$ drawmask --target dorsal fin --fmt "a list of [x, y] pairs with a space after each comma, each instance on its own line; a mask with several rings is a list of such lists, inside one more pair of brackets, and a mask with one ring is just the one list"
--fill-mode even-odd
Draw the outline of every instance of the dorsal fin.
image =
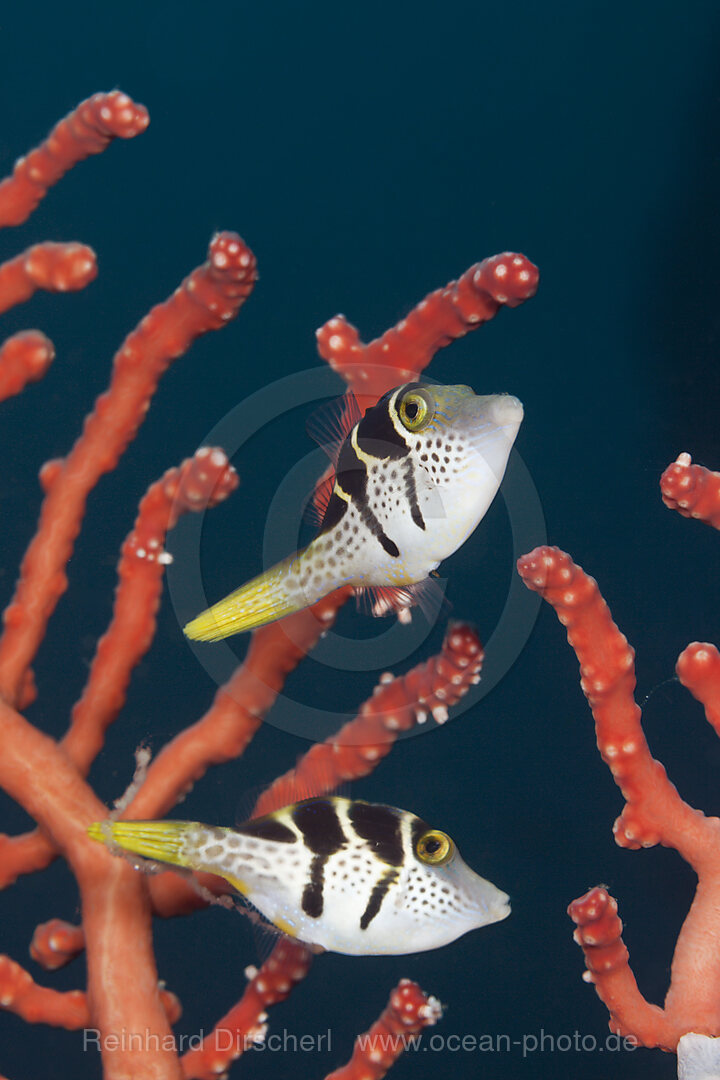
[[363, 416], [354, 395], [349, 391], [340, 397], [316, 409], [307, 420], [306, 429], [311, 438], [327, 453], [334, 467], [336, 466], [340, 449], [354, 427]]
[[[344, 798], [348, 795], [345, 782], [338, 780], [336, 772], [328, 758], [328, 749], [326, 744], [320, 743], [313, 747], [299, 762], [303, 767], [289, 770], [278, 778], [266, 789], [266, 793], [258, 801], [251, 819], [276, 815], [278, 811], [309, 799], [336, 795]], [[277, 808], [271, 811], [265, 809], [269, 804]]]

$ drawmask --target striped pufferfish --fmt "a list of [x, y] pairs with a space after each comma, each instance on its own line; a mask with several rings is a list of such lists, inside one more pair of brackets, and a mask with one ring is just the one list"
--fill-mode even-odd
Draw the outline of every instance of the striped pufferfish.
[[465, 865], [451, 838], [405, 810], [337, 797], [307, 799], [231, 829], [183, 821], [114, 822], [94, 823], [87, 832], [105, 845], [161, 863], [220, 875], [278, 930], [310, 946], [351, 955], [414, 953], [443, 946], [473, 929], [507, 918], [510, 912], [508, 896]]
[[193, 640], [214, 641], [258, 627], [311, 605], [342, 585], [350, 585], [375, 597], [374, 613], [405, 608], [421, 599], [431, 573], [464, 543], [486, 513], [499, 488], [524, 412], [519, 399], [505, 393], [478, 397], [468, 385], [442, 386], [413, 382], [389, 391], [345, 432], [335, 464], [335, 479], [318, 535], [306, 548], [272, 567], [196, 617], [184, 627], [186, 635]]

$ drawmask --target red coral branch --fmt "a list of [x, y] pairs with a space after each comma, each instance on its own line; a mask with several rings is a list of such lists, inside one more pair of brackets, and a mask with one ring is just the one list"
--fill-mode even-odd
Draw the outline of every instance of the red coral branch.
[[6, 956], [0, 956], [0, 1000], [4, 1008], [31, 1023], [41, 1022], [74, 1031], [89, 1025], [89, 1017], [86, 994], [82, 991], [60, 992], [38, 985], [26, 970]]
[[694, 642], [687, 646], [679, 656], [676, 666], [676, 672], [680, 681], [704, 707], [706, 718], [719, 736], [720, 734], [720, 654], [714, 644]]
[[425, 1027], [434, 1025], [442, 1015], [442, 1008], [437, 1000], [424, 994], [417, 984], [403, 978], [391, 994], [387, 1007], [365, 1035], [358, 1036], [350, 1062], [329, 1074], [325, 1080], [381, 1080], [411, 1042]]
[[[6, 1010], [14, 1013], [30, 1023], [42, 1023], [71, 1030], [77, 1030], [89, 1027], [92, 1022], [87, 993], [78, 990], [63, 992], [40, 986], [26, 970], [6, 956], [0, 956], [0, 1001]], [[182, 1012], [177, 996], [164, 989], [160, 989], [160, 999], [169, 1023], [176, 1023]]]
[[[568, 914], [578, 927], [573, 938], [582, 947], [586, 964], [585, 981], [595, 984], [598, 993], [611, 1015], [610, 1027], [619, 1034], [637, 1038], [637, 1031], [655, 1031], [664, 1027], [663, 1010], [645, 1000], [640, 992], [629, 964], [629, 954], [622, 938], [623, 925], [617, 913], [617, 903], [604, 887], [600, 886], [592, 889], [569, 905]], [[632, 1030], [624, 1026], [622, 1018], [632, 1017]]]
[[[214, 236], [206, 263], [192, 273], [166, 302], [152, 309], [116, 354], [110, 389], [99, 398], [69, 456], [46, 464], [41, 475], [45, 494], [38, 531], [26, 554], [0, 643], [0, 785], [36, 822], [39, 830], [27, 837], [0, 838], [0, 884], [60, 853], [77, 879], [82, 907], [82, 927], [54, 920], [38, 928], [31, 947], [34, 958], [52, 971], [87, 949], [88, 989], [63, 995], [39, 986], [11, 958], [0, 958], [1, 1004], [27, 1018], [97, 1028], [106, 1076], [178, 1080], [184, 1074], [173, 1048], [170, 1025], [179, 1015], [178, 1002], [159, 987], [151, 940], [151, 913], [188, 910], [206, 903], [178, 875], [164, 874], [150, 880], [87, 838], [87, 825], [108, 815], [84, 778], [124, 700], [130, 673], [151, 642], [162, 577], [165, 534], [181, 511], [212, 504], [237, 482], [222, 452], [207, 450], [164, 476], [143, 501], [135, 526], [123, 548], [112, 624], [99, 645], [87, 685], [61, 744], [42, 734], [16, 711], [34, 697], [31, 666], [66, 580], [65, 571], [92, 487], [114, 466], [141, 423], [162, 374], [199, 334], [226, 325], [252, 290], [256, 277], [254, 256], [235, 233]], [[126, 815], [151, 818], [165, 813], [210, 766], [241, 754], [293, 670], [329, 626], [353, 590], [341, 589], [309, 610], [255, 633], [246, 659], [202, 719], [173, 739], [135, 784]], [[453, 284], [428, 296], [401, 324], [367, 347], [344, 321], [334, 323], [320, 346], [368, 402], [397, 381], [423, 369], [435, 351], [494, 315], [501, 305], [515, 306], [536, 291], [537, 271], [522, 256], [504, 255], [479, 263]], [[483, 652], [472, 630], [457, 624], [451, 628], [440, 655], [399, 678], [387, 677], [355, 721], [321, 747], [314, 747], [289, 778], [274, 786], [265, 798], [265, 810], [286, 798], [287, 785], [366, 775], [387, 752], [398, 734], [431, 713], [438, 722], [477, 679]], [[0, 225], [23, 222], [54, 182], [82, 158], [101, 151], [115, 136], [130, 137], [148, 125], [146, 111], [119, 91], [89, 98], [55, 128], [48, 140], [16, 165], [13, 176], [0, 184]], [[83, 286], [96, 272], [93, 253], [79, 245], [38, 245], [0, 269], [0, 309], [24, 301], [36, 288], [67, 289]], [[308, 970], [310, 955], [302, 945], [282, 940], [260, 972], [253, 972], [244, 997], [220, 1024], [241, 1039], [263, 1034], [266, 1007], [284, 998]], [[357, 1049], [347, 1075], [381, 1075], [403, 1048], [397, 1040], [438, 1018], [438, 1005], [405, 980], [368, 1038], [391, 1036], [381, 1055]], [[30, 333], [12, 338], [0, 351], [0, 399], [42, 375], [52, 357], [52, 345], [40, 334]], [[218, 1046], [218, 1031], [183, 1062], [185, 1075], [216, 1075], [237, 1055]], [[147, 1033], [143, 1043], [106, 1038], [118, 1032]], [[350, 355], [342, 356], [342, 334], [350, 335]]]
[[281, 691], [286, 678], [332, 624], [339, 609], [352, 592], [348, 587], [335, 592], [312, 607], [255, 632], [244, 662], [225, 685], [219, 689], [209, 710], [199, 721], [176, 736], [160, 753], [150, 766], [144, 783], [123, 816], [140, 819], [162, 816], [202, 777], [211, 765], [220, 764], [241, 756]]
[[99, 642], [82, 697], [73, 710], [70, 729], [62, 741], [63, 746], [84, 776], [102, 747], [106, 729], [114, 721], [123, 705], [131, 674], [151, 644], [155, 631], [165, 566], [171, 559], [164, 550], [167, 532], [174, 527], [181, 514], [216, 506], [237, 488], [239, 478], [221, 449], [201, 448], [194, 457], [167, 471], [161, 479], [150, 487], [140, 504], [135, 526], [123, 544], [118, 570], [118, 582], [112, 619], [109, 629]]
[[689, 454], [683, 452], [664, 472], [661, 479], [661, 490], [664, 503], [670, 508], [678, 511], [681, 515], [698, 519], [710, 525], [714, 528], [720, 529], [720, 473], [710, 471], [703, 466], [693, 465]]
[[457, 280], [430, 294], [411, 311], [408, 316], [371, 343], [363, 344], [356, 329], [341, 315], [335, 316], [316, 332], [319, 354], [341, 375], [357, 398], [363, 411], [383, 394], [400, 383], [415, 380], [427, 366], [437, 351], [494, 317], [501, 306], [514, 307], [535, 295], [539, 278], [538, 269], [523, 255], [508, 252], [488, 258], [471, 267]]
[[84, 934], [81, 927], [76, 927], [60, 919], [54, 918], [36, 928], [30, 947], [30, 953], [33, 959], [47, 970], [55, 970], [62, 967], [82, 952], [85, 947]]
[[54, 357], [54, 346], [46, 336], [38, 331], [31, 330], [21, 332], [7, 339], [0, 348], [0, 401], [20, 393], [28, 383], [41, 379], [47, 371]]
[[85, 422], [83, 433], [61, 465], [54, 461], [40, 474], [46, 492], [38, 530], [25, 555], [15, 596], [4, 614], [5, 632], [0, 643], [0, 692], [6, 700], [23, 708], [34, 696], [30, 667], [58, 599], [68, 586], [65, 572], [84, 513], [87, 496], [103, 474], [113, 469], [142, 422], [159, 380], [172, 361], [182, 354], [199, 335], [222, 327], [233, 318], [252, 289], [256, 278], [254, 256], [236, 233], [217, 233], [210, 245], [207, 262], [191, 273], [169, 299], [153, 308], [126, 340], [116, 355], [111, 383]]
[[98, 93], [81, 103], [56, 125], [43, 143], [16, 163], [12, 176], [5, 179], [0, 185], [0, 227], [21, 224], [27, 219], [48, 191], [68, 170], [88, 156], [102, 152], [115, 137], [131, 138], [145, 130], [149, 122], [147, 110], [119, 90], [108, 93]]
[[[580, 663], [582, 688], [593, 712], [599, 749], [627, 803], [613, 827], [616, 843], [632, 849], [660, 844], [676, 849], [698, 874], [698, 889], [676, 945], [664, 1010], [648, 1004], [639, 993], [620, 934], [622, 929], [614, 902], [604, 889], [594, 889], [569, 909], [579, 928], [578, 937], [588, 964], [588, 977], [610, 1012], [612, 1030], [635, 1037], [642, 1045], [674, 1049], [680, 1037], [688, 1031], [714, 1035], [720, 1034], [720, 957], [717, 946], [720, 899], [720, 819], [707, 817], [683, 801], [662, 767], [651, 755], [641, 724], [641, 711], [634, 700], [635, 678], [633, 650], [616, 626], [594, 580], [558, 548], [542, 547], [519, 559], [518, 570], [526, 585], [543, 596], [556, 611]], [[708, 646], [691, 646], [678, 662], [685, 683], [715, 710], [720, 699], [720, 668]]]
[[40, 289], [52, 292], [78, 291], [86, 287], [97, 275], [97, 263], [94, 251], [86, 245], [75, 243], [60, 243], [46, 242], [35, 245], [13, 259], [0, 265], [0, 313], [28, 300]]
[[181, 1060], [185, 1077], [200, 1080], [214, 1080], [217, 1076], [225, 1073], [230, 1064], [255, 1043], [263, 1043], [267, 1030], [267, 1008], [286, 999], [294, 988], [308, 973], [312, 959], [311, 953], [302, 944], [282, 939], [259, 971], [251, 967], [245, 970], [249, 983], [240, 1001], [218, 1023], [211, 1034], [203, 1040], [201, 1046], [188, 1051]]
[[[93, 1024], [102, 1032], [151, 1031], [159, 1036], [157, 1047], [146, 1049], [125, 1045], [105, 1047], [103, 1053], [107, 1080], [131, 1075], [140, 1079], [158, 1076], [179, 1077], [175, 1055], [168, 1051], [170, 1029], [160, 997], [151, 937], [151, 912], [145, 884], [130, 866], [101, 850], [86, 835], [87, 826], [107, 812], [58, 745], [0, 700], [0, 740], [4, 748], [0, 760], [0, 786], [39, 823], [70, 865], [80, 888], [88, 963], [88, 1003]], [[117, 996], [115, 987], [132, 986], [132, 994]]]
[[[84, 777], [103, 745], [105, 733], [123, 706], [131, 674], [151, 644], [155, 631], [155, 617], [160, 600], [164, 570], [170, 557], [163, 551], [166, 536], [183, 512], [201, 510], [218, 504], [237, 488], [237, 476], [222, 450], [203, 448], [177, 468], [169, 469], [161, 479], [151, 486], [141, 502], [135, 524], [122, 547], [114, 608], [109, 629], [99, 641], [82, 697], [73, 710], [69, 729], [60, 744]], [[24, 836], [10, 838], [0, 834], [0, 886], [10, 884], [21, 874], [42, 869], [54, 858], [55, 852], [47, 837], [37, 830]]]
[[450, 627], [439, 655], [419, 665], [402, 677], [386, 679], [377, 686], [374, 694], [361, 708], [358, 717], [346, 724], [337, 734], [310, 748], [295, 768], [277, 779], [260, 797], [253, 811], [253, 816], [260, 816], [292, 802], [302, 793], [318, 794], [333, 790], [337, 785], [368, 775], [389, 752], [401, 733], [424, 721], [430, 711], [440, 721], [447, 719], [447, 708], [457, 703], [479, 679], [484, 653], [473, 627], [458, 623]]

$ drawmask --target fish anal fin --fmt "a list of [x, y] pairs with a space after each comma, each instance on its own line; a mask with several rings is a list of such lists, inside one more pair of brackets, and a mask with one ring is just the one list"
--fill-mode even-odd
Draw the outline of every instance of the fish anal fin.
[[240, 879], [228, 874], [219, 874], [215, 869], [212, 873], [226, 881], [245, 900], [248, 889], [247, 884]]
[[403, 613], [408, 612], [415, 602], [412, 590], [412, 584], [402, 586], [368, 586], [356, 588], [355, 592], [358, 609], [364, 613], [377, 617], [381, 617], [394, 614], [401, 618]]
[[[280, 937], [286, 933], [284, 927], [277, 926], [270, 922], [244, 894], [241, 893], [233, 898], [235, 911], [248, 919], [251, 925], [253, 938], [259, 966], [265, 963], [272, 952]], [[296, 936], [290, 934], [286, 936]]]

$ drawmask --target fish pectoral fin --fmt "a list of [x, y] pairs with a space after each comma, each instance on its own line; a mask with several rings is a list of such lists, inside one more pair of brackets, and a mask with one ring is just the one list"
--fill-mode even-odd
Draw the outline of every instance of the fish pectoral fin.
[[335, 472], [331, 467], [319, 480], [305, 507], [303, 518], [306, 523], [318, 529], [322, 526], [335, 485]]
[[184, 627], [184, 634], [192, 640], [212, 642], [221, 640], [235, 634], [252, 630], [300, 610], [306, 606], [290, 596], [284, 583], [292, 560], [287, 560], [245, 584], [197, 616]]

